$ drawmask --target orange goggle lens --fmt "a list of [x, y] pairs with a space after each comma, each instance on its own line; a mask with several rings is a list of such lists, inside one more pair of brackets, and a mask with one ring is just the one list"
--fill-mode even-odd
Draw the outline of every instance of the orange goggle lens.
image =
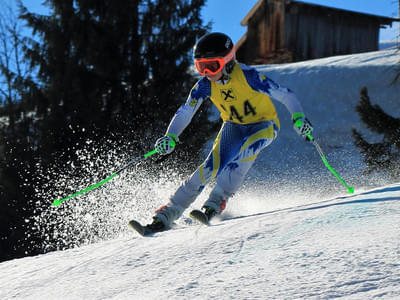
[[225, 57], [211, 58], [206, 58], [196, 59], [195, 62], [195, 66], [197, 70], [202, 76], [209, 75], [214, 75], [221, 71], [225, 65], [227, 63], [233, 59], [234, 59], [235, 53], [235, 48], [233, 48]]
[[219, 72], [223, 69], [224, 63], [224, 62], [223, 58], [214, 58], [210, 59], [200, 59], [195, 61], [195, 66], [198, 72], [203, 76], [208, 74], [213, 75], [217, 74]]

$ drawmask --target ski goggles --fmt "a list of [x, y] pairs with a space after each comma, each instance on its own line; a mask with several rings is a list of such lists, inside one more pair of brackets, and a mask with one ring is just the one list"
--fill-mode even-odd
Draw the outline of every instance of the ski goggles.
[[227, 63], [233, 59], [235, 55], [235, 49], [233, 48], [227, 55], [223, 57], [213, 58], [207, 58], [195, 59], [195, 61], [194, 61], [196, 69], [199, 73], [199, 74], [203, 76], [208, 75], [214, 75], [218, 73], [222, 70], [226, 63]]

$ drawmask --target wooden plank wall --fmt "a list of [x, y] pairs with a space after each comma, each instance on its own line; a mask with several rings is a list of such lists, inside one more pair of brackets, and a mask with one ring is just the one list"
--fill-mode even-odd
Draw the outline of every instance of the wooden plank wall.
[[277, 62], [282, 59], [280, 57], [285, 50], [285, 3], [281, 0], [270, 0], [264, 2], [248, 22], [247, 36], [245, 48], [245, 60], [254, 63]]
[[357, 15], [349, 13], [333, 13], [328, 10], [312, 7], [292, 5], [286, 8], [285, 23], [285, 44], [288, 49], [293, 55], [293, 61], [310, 59], [342, 54], [357, 53], [378, 50], [379, 23], [375, 22], [370, 18], [361, 15]]
[[310, 5], [299, 2], [286, 2], [282, 0], [264, 0], [259, 8], [248, 21], [247, 28], [246, 40], [238, 52], [238, 59], [249, 64], [290, 62], [325, 57], [335, 55], [357, 53], [378, 50], [379, 26], [379, 19], [360, 14], [336, 10], [325, 7]]

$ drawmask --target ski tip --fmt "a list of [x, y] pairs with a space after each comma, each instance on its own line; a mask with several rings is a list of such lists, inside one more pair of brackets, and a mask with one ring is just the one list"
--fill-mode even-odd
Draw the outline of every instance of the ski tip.
[[132, 221], [128, 221], [130, 222], [128, 223], [130, 227], [131, 227], [142, 236], [146, 235], [145, 234], [145, 231], [143, 226], [138, 222], [134, 220], [130, 220]]
[[202, 211], [198, 210], [194, 210], [190, 212], [189, 216], [193, 219], [205, 225], [210, 225], [208, 219], [208, 218]]

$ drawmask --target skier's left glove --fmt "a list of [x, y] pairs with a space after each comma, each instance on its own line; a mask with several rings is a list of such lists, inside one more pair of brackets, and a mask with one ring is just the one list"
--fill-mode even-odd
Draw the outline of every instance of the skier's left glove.
[[177, 143], [179, 139], [178, 138], [175, 134], [170, 133], [166, 135], [165, 136], [158, 139], [155, 144], [155, 148], [157, 152], [158, 153], [162, 155], [170, 154], [174, 149], [176, 144]]
[[294, 128], [297, 133], [308, 141], [312, 141], [314, 138], [312, 137], [313, 127], [309, 120], [307, 119], [303, 113], [297, 112], [292, 115], [292, 119]]

